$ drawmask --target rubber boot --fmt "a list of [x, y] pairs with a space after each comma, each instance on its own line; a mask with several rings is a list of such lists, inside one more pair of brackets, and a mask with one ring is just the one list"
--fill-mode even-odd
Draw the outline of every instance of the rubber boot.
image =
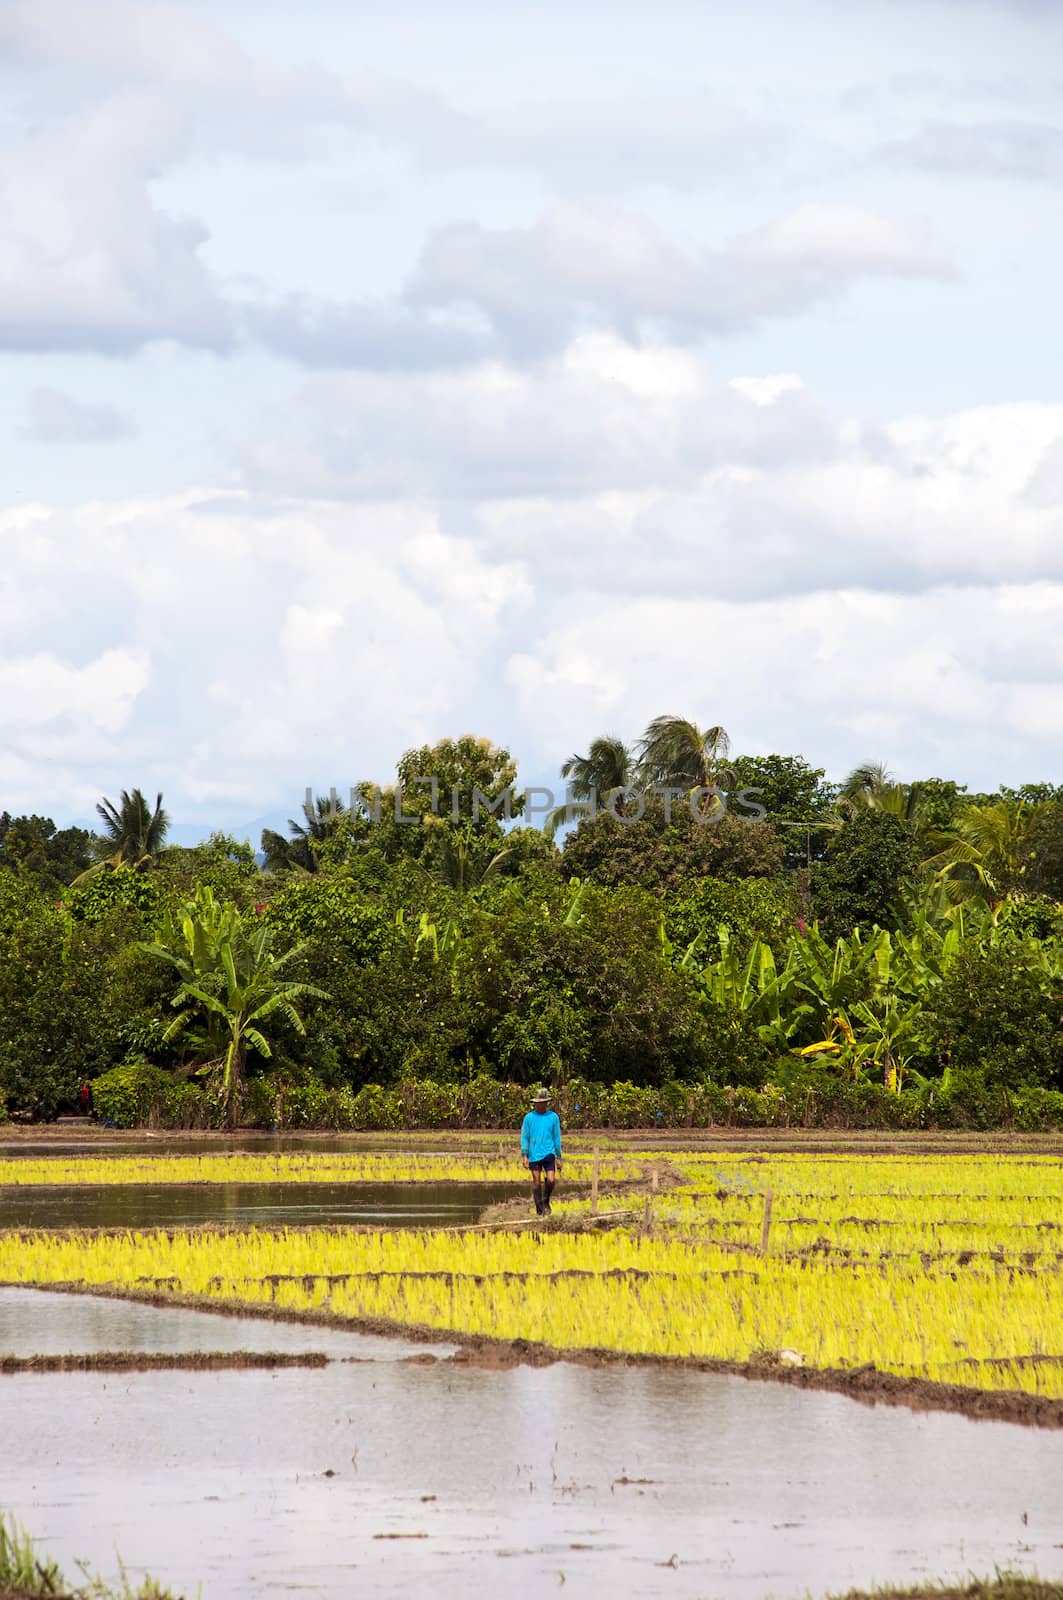
[[551, 1206], [550, 1202], [554, 1187], [554, 1181], [548, 1178], [544, 1182], [543, 1188], [544, 1192], [543, 1205], [543, 1212], [548, 1215], [551, 1214]]

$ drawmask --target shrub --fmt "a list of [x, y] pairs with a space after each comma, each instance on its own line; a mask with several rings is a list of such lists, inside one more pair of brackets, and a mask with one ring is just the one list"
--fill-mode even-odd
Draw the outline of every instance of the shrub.
[[174, 1086], [174, 1078], [164, 1070], [146, 1061], [121, 1065], [99, 1075], [92, 1083], [93, 1106], [99, 1120], [119, 1128], [128, 1128], [156, 1122], [163, 1099]]
[[147, 927], [153, 924], [159, 913], [162, 901], [159, 885], [154, 876], [125, 867], [99, 871], [83, 885], [66, 891], [66, 901], [74, 920], [93, 926], [104, 920], [117, 908], [131, 909], [138, 913]]
[[940, 1054], [960, 1070], [978, 1070], [987, 1086], [1015, 1089], [1032, 1084], [1045, 1088], [1063, 1088], [1063, 983], [1048, 976], [1044, 967], [1032, 964], [1027, 947], [1000, 945], [987, 954], [962, 953], [939, 988], [934, 1005], [934, 1023]]

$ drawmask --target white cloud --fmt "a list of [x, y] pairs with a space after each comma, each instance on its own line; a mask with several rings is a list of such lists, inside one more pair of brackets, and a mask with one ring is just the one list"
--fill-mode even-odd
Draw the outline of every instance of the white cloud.
[[[942, 772], [980, 783], [1050, 773], [1063, 683], [1063, 500], [1027, 487], [1063, 437], [1063, 406], [997, 407], [870, 427], [833, 421], [806, 388], [776, 379], [717, 385], [685, 349], [641, 347], [594, 335], [531, 372], [495, 364], [466, 373], [314, 380], [315, 427], [297, 445], [316, 484], [301, 497], [201, 492], [58, 509], [36, 504], [0, 516], [6, 555], [0, 598], [6, 641], [0, 689], [8, 709], [8, 760], [73, 794], [156, 785], [174, 800], [257, 814], [316, 785], [385, 776], [402, 749], [469, 725], [511, 743], [529, 776], [549, 774], [566, 752], [607, 726], [633, 735], [651, 715], [672, 708], [724, 722], [742, 748], [796, 750], [836, 770], [873, 755], [910, 774]], [[260, 451], [289, 480], [281, 432]]]
[[116, 408], [108, 404], [81, 401], [61, 391], [49, 388], [36, 388], [27, 396], [26, 413], [19, 431], [25, 437], [42, 442], [109, 442], [126, 437], [134, 431], [131, 421]]
[[200, 222], [170, 217], [152, 201], [148, 183], [181, 145], [181, 127], [171, 114], [145, 94], [115, 98], [85, 117], [14, 137], [0, 151], [0, 213], [5, 218], [0, 244], [0, 347], [21, 351], [82, 350], [129, 352], [152, 340], [171, 339], [218, 350], [232, 340], [231, 316], [198, 253], [207, 236]]
[[736, 242], [736, 254], [753, 264], [784, 263], [815, 273], [844, 277], [861, 274], [936, 277], [949, 275], [949, 266], [922, 232], [867, 210], [835, 206], [807, 205]]
[[631, 338], [652, 330], [665, 331], [674, 340], [697, 340], [707, 334], [746, 331], [767, 317], [793, 314], [839, 294], [866, 276], [947, 277], [952, 270], [920, 232], [868, 211], [839, 207], [808, 206], [721, 246], [694, 252], [682, 251], [644, 218], [632, 212], [571, 204], [555, 207], [530, 227], [488, 228], [477, 222], [456, 222], [435, 231], [426, 242], [406, 295], [410, 304], [438, 311], [471, 308], [483, 316], [510, 350], [525, 353], [564, 342], [587, 324], [609, 326]]
[[703, 364], [685, 351], [658, 345], [638, 347], [599, 333], [575, 340], [555, 357], [525, 370], [495, 360], [458, 372], [405, 374], [368, 372], [314, 380], [244, 451], [248, 483], [276, 492], [286, 486], [308, 494], [365, 496], [425, 494], [478, 501], [527, 496], [553, 500], [570, 495], [697, 488], [706, 473], [732, 465], [834, 456], [838, 428], [804, 390], [782, 393], [771, 408], [761, 408], [744, 394], [711, 378]]
[[[73, 810], [71, 798], [132, 785], [161, 788], [178, 804], [218, 797], [257, 813], [302, 793], [306, 783], [345, 783], [387, 775], [401, 749], [443, 728], [496, 651], [504, 620], [530, 597], [527, 575], [519, 563], [487, 558], [469, 542], [444, 536], [433, 513], [409, 504], [250, 503], [243, 497], [192, 492], [167, 499], [88, 504], [69, 512], [43, 507], [8, 521], [6, 571], [12, 601], [0, 669], [0, 697], [9, 759], [38, 774], [41, 805]], [[51, 609], [38, 612], [33, 597], [49, 592]], [[122, 738], [86, 737], [86, 726]]]
[[61, 720], [92, 727], [110, 733], [117, 733], [126, 725], [136, 701], [149, 680], [149, 661], [146, 653], [111, 648], [83, 667], [73, 667], [50, 653], [0, 659], [0, 723], [8, 728], [37, 727]]
[[[534, 650], [513, 655], [507, 673], [535, 749], [549, 749], [560, 720], [578, 742], [606, 725], [633, 732], [666, 706], [726, 725], [743, 750], [799, 750], [838, 774], [865, 758], [884, 757], [907, 777], [958, 774], [999, 782], [1007, 770], [1038, 778], [1054, 775], [1053, 750], [1063, 698], [1063, 651], [1057, 643], [1062, 584], [1036, 590], [934, 589], [910, 597], [845, 590], [743, 606], [703, 597], [637, 600], [593, 610], [536, 640]], [[1019, 677], [996, 675], [991, 657], [1016, 652]], [[1054, 681], [1048, 685], [1021, 670], [1053, 662]], [[994, 750], [984, 749], [990, 728]]]
[[899, 167], [975, 179], [1020, 180], [1058, 184], [1063, 173], [1063, 128], [1057, 123], [1015, 119], [960, 122], [938, 119], [926, 122], [911, 134], [883, 143], [876, 154], [882, 162]]

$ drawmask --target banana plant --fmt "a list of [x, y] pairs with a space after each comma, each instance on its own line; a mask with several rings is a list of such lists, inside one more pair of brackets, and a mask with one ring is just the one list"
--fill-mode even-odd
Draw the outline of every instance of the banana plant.
[[452, 953], [460, 938], [460, 931], [453, 917], [448, 919], [441, 929], [427, 912], [421, 912], [414, 947], [415, 954], [423, 948], [427, 948], [435, 962]]
[[166, 918], [158, 941], [140, 947], [172, 967], [180, 980], [171, 1003], [177, 1014], [163, 1034], [163, 1043], [171, 1043], [183, 1035], [210, 1057], [201, 1071], [217, 1068], [220, 1096], [227, 1126], [236, 1127], [249, 1050], [267, 1058], [273, 1053], [263, 1025], [279, 1013], [301, 1034], [306, 1030], [294, 1002], [304, 997], [329, 999], [327, 992], [308, 983], [291, 980], [281, 974], [308, 948], [305, 942], [278, 956], [272, 949], [272, 930], [263, 920], [246, 918], [233, 903], [217, 903], [210, 888], [201, 886], [176, 919]]
[[771, 947], [766, 941], [754, 940], [744, 960], [740, 958], [732, 943], [729, 929], [724, 925], [717, 930], [722, 956], [702, 969], [701, 981], [705, 996], [720, 1008], [744, 1014], [755, 1027], [760, 1037], [782, 1049], [786, 1049], [812, 1007], [795, 995], [796, 951], [791, 947], [785, 965], [779, 970]]

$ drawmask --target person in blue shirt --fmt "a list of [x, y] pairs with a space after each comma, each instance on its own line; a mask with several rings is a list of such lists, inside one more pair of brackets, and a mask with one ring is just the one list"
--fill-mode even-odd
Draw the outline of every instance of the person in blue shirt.
[[551, 1208], [550, 1201], [562, 1163], [561, 1129], [558, 1115], [549, 1107], [550, 1095], [545, 1089], [540, 1089], [533, 1095], [532, 1109], [523, 1119], [521, 1134], [521, 1149], [523, 1160], [532, 1177], [534, 1203], [538, 1215], [550, 1215]]

